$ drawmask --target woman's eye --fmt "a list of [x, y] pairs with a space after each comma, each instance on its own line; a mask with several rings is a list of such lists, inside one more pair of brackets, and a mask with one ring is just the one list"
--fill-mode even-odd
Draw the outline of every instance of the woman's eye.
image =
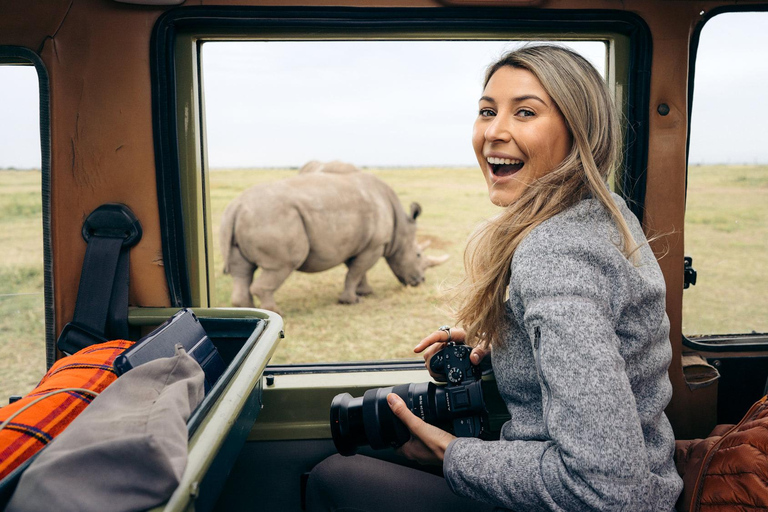
[[526, 109], [521, 109], [517, 111], [517, 115], [523, 117], [531, 117], [535, 115], [535, 114], [532, 110]]
[[491, 109], [485, 108], [483, 108], [479, 110], [479, 116], [482, 117], [491, 117], [495, 116], [495, 112]]

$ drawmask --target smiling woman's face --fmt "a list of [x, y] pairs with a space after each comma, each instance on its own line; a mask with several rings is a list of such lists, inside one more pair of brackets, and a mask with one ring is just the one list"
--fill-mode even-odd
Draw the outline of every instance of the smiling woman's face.
[[559, 165], [571, 151], [572, 137], [559, 110], [536, 77], [528, 70], [504, 66], [497, 70], [488, 81], [479, 104], [479, 113], [474, 126], [472, 140], [477, 159], [488, 186], [490, 201], [499, 206], [507, 206], [520, 197], [524, 188]]

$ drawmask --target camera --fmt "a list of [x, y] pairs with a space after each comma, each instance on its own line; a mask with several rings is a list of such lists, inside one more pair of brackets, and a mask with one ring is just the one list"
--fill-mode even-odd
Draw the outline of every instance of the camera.
[[375, 449], [400, 446], [410, 439], [410, 431], [392, 412], [386, 400], [388, 393], [394, 393], [401, 397], [409, 409], [426, 422], [452, 432], [458, 437], [479, 437], [486, 430], [487, 416], [481, 385], [482, 370], [470, 362], [471, 347], [450, 342], [430, 359], [430, 367], [433, 373], [442, 375], [446, 381], [446, 385], [438, 385], [433, 382], [413, 383], [391, 387], [369, 389], [360, 397], [354, 398], [348, 393], [339, 394], [332, 400], [330, 413], [332, 437], [338, 452], [345, 456], [353, 455], [359, 446], [369, 445]]

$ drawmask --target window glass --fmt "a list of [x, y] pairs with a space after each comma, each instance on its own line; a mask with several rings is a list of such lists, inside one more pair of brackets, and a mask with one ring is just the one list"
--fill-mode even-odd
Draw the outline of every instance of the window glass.
[[[215, 272], [211, 303], [215, 306], [231, 306], [232, 275], [224, 275], [219, 233], [223, 210], [243, 191], [252, 186], [296, 176], [302, 166], [311, 161], [343, 161], [378, 177], [393, 189], [407, 212], [412, 201], [420, 204], [423, 213], [418, 217], [417, 241], [432, 243], [422, 257], [449, 257], [444, 264], [427, 269], [424, 283], [416, 287], [402, 286], [382, 257], [366, 275], [373, 293], [350, 305], [339, 305], [347, 268], [341, 261], [332, 269], [317, 273], [292, 272], [274, 295], [285, 322], [286, 337], [272, 363], [413, 358], [412, 348], [424, 336], [441, 325], [453, 323], [442, 294], [463, 277], [463, 250], [468, 236], [480, 221], [499, 212], [488, 200], [486, 187], [477, 165], [470, 140], [486, 65], [521, 43], [503, 41], [254, 41], [250, 42], [207, 42], [201, 47], [208, 179], [210, 190]], [[566, 43], [589, 58], [605, 77], [606, 43], [598, 41]], [[285, 232], [285, 244], [291, 243], [287, 218], [276, 212], [265, 212], [257, 223]], [[290, 195], [316, 197], [333, 191], [298, 189]], [[318, 226], [332, 241], [335, 226]], [[259, 232], [247, 239], [256, 247]]]
[[685, 254], [693, 258], [693, 266], [697, 272], [697, 284], [684, 291], [683, 332], [691, 335], [751, 333], [768, 333], [768, 275], [765, 270], [768, 259], [768, 145], [766, 139], [765, 119], [768, 115], [768, 95], [764, 86], [768, 79], [768, 61], [763, 57], [768, 44], [768, 13], [726, 13], [711, 18], [702, 30], [696, 58], [688, 174], [685, 232]]
[[0, 406], [4, 405], [10, 395], [27, 393], [39, 381], [45, 371], [45, 336], [42, 211], [38, 81], [35, 67], [0, 65], [0, 210], [0, 328]]

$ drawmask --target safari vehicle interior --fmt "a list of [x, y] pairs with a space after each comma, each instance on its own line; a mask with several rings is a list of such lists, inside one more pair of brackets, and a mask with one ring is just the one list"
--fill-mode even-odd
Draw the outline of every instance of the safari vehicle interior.
[[[37, 0], [0, 3], [0, 65], [34, 68], [39, 91], [40, 148], [39, 213], [42, 270], [36, 274], [44, 304], [38, 305], [45, 341], [27, 348], [45, 356], [45, 369], [65, 355], [55, 347], [58, 335], [73, 316], [86, 246], [81, 233], [84, 219], [103, 203], [127, 204], [142, 224], [143, 239], [131, 250], [129, 312], [132, 339], [137, 339], [182, 307], [190, 307], [215, 331], [221, 348], [232, 338], [237, 345], [226, 358], [237, 367], [190, 437], [189, 464], [179, 486], [164, 510], [301, 510], [303, 481], [313, 466], [335, 452], [329, 421], [330, 400], [341, 392], [360, 397], [368, 389], [430, 380], [419, 358], [374, 347], [356, 352], [354, 346], [336, 359], [331, 331], [350, 329], [360, 308], [375, 304], [376, 296], [359, 304], [306, 312], [311, 327], [294, 338], [289, 311], [284, 317], [259, 308], [230, 308], [215, 235], [228, 179], [214, 169], [210, 139], [227, 139], [239, 126], [237, 113], [215, 124], [216, 77], [230, 54], [232, 70], [254, 65], [236, 55], [244, 46], [272, 54], [271, 67], [256, 68], [254, 77], [276, 75], [273, 92], [289, 86], [278, 82], [284, 67], [301, 71], [310, 48], [328, 48], [322, 59], [355, 76], [356, 64], [343, 65], [349, 49], [387, 53], [387, 44], [396, 44], [417, 55], [423, 42], [443, 46], [448, 63], [452, 52], [486, 43], [497, 54], [508, 45], [536, 41], [557, 41], [589, 51], [610, 86], [625, 121], [624, 163], [611, 187], [623, 196], [650, 236], [667, 284], [667, 302], [673, 358], [669, 373], [675, 392], [666, 411], [678, 439], [705, 438], [717, 424], [736, 423], [765, 392], [768, 379], [768, 319], [765, 313], [765, 289], [706, 289], [708, 264], [706, 232], [696, 226], [717, 222], [704, 213], [690, 213], [698, 192], [690, 187], [694, 167], [688, 159], [696, 110], [696, 78], [708, 24], [722, 16], [765, 13], [768, 4], [757, 1], [696, 0], [623, 2], [616, 0], [383, 0], [374, 2], [222, 0]], [[303, 120], [284, 99], [269, 97], [253, 116], [263, 115], [262, 132], [245, 144], [255, 144], [270, 131], [301, 139], [289, 131]], [[683, 297], [696, 291], [697, 278], [711, 296], [725, 295], [729, 305], [746, 310], [748, 322], [710, 327], [700, 309], [723, 306]], [[385, 331], [397, 331], [399, 323], [412, 323], [423, 336], [451, 319], [435, 306], [421, 319], [389, 318]], [[508, 417], [490, 376], [483, 381], [493, 431]], [[402, 199], [424, 178], [405, 172], [395, 188]], [[764, 259], [765, 245], [746, 234], [735, 245]], [[766, 219], [744, 211], [754, 237], [766, 239]], [[2, 307], [3, 323], [28, 318], [18, 314], [25, 306]], [[381, 336], [380, 344], [413, 346], [419, 339]], [[398, 461], [393, 451], [361, 449], [361, 453]], [[477, 95], [485, 61], [472, 71]], [[20, 295], [3, 268], [9, 288], [0, 294]], [[760, 264], [752, 260], [740, 270], [759, 273]], [[269, 124], [281, 115], [294, 118], [284, 125]], [[292, 47], [291, 59], [277, 59], [285, 47]], [[13, 387], [15, 369], [1, 373]], [[323, 78], [307, 77], [306, 91]], [[253, 168], [275, 166], [270, 162], [252, 161]], [[379, 333], [369, 322], [359, 331]], [[382, 66], [382, 78], [397, 71]], [[241, 94], [261, 94], [255, 85]], [[303, 157], [332, 159], [332, 154]], [[265, 110], [274, 102], [277, 113]]]

